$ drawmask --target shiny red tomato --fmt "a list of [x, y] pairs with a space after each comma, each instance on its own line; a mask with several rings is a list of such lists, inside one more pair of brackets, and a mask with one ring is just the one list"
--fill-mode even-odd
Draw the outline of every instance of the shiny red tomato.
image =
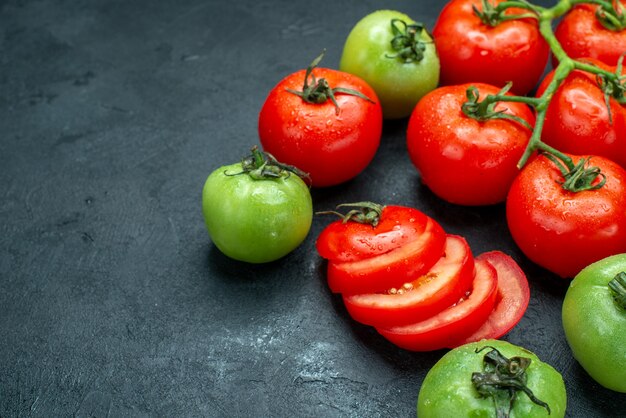
[[459, 335], [466, 335], [473, 332], [481, 326], [489, 316], [495, 304], [497, 293], [497, 273], [494, 267], [486, 261], [476, 260], [476, 272], [472, 286], [471, 293], [464, 299], [431, 317], [419, 322], [407, 325], [384, 328], [377, 328], [378, 332], [387, 339], [402, 348], [413, 351], [429, 351], [449, 347], [457, 340]]
[[497, 339], [509, 332], [521, 319], [526, 311], [530, 298], [530, 291], [528, 282], [524, 273], [516, 262], [509, 256], [499, 251], [491, 251], [480, 255], [475, 259], [486, 261], [496, 269], [498, 279], [497, 294], [494, 309], [486, 320], [475, 332], [452, 344], [447, 348], [453, 348], [463, 344], [488, 339]]
[[[612, 30], [604, 26], [596, 16], [596, 12], [600, 6], [587, 3], [575, 6], [560, 21], [555, 31], [556, 36], [566, 53], [572, 58], [595, 58], [609, 65], [617, 65], [618, 59], [626, 50], [626, 30]], [[620, 1], [626, 8], [626, 0]]]
[[[483, 82], [501, 87], [509, 82], [513, 82], [512, 91], [523, 96], [535, 87], [544, 71], [549, 55], [549, 47], [539, 32], [536, 20], [531, 18], [510, 20], [491, 26], [483, 22], [474, 11], [473, 6], [482, 11], [482, 0], [452, 0], [443, 8], [433, 29], [433, 34], [441, 65], [440, 85], [452, 85], [470, 82]], [[509, 8], [505, 15], [529, 13], [520, 9]], [[507, 0], [496, 0], [489, 3], [498, 4]]]
[[316, 245], [319, 253], [328, 260], [327, 276], [329, 287], [333, 292], [346, 294], [371, 293], [385, 291], [393, 287], [397, 287], [420, 276], [430, 269], [443, 254], [446, 235], [438, 223], [415, 209], [399, 206], [385, 206], [380, 210], [379, 219], [374, 225], [359, 223], [353, 220], [339, 220], [328, 225], [318, 238]]
[[[609, 100], [609, 108], [607, 108], [604, 93], [598, 83], [596, 75], [576, 70], [569, 75], [554, 94], [548, 108], [542, 133], [542, 140], [546, 143], [561, 151], [581, 155], [591, 154], [608, 157], [626, 168], [626, 105], [622, 105], [612, 96]], [[542, 95], [555, 74], [553, 70], [541, 84], [537, 92], [538, 96]], [[617, 68], [608, 66], [598, 60], [585, 60], [614, 73]]]
[[[420, 100], [410, 118], [407, 133], [407, 145], [410, 158], [421, 175], [422, 181], [438, 196], [451, 203], [466, 205], [483, 205], [499, 203], [505, 200], [509, 188], [518, 172], [517, 163], [523, 154], [532, 132], [529, 128], [516, 121], [505, 119], [491, 119], [483, 122], [467, 116], [462, 110], [463, 103], [467, 102], [466, 91], [472, 84], [441, 87], [429, 93]], [[495, 112], [501, 111], [519, 117], [532, 126], [535, 120], [532, 112], [526, 104], [498, 102], [494, 108]], [[497, 94], [500, 89], [486, 84], [474, 83], [481, 97], [490, 94]]]
[[344, 295], [343, 299], [348, 312], [354, 320], [362, 323], [379, 327], [386, 327], [414, 323], [432, 316], [456, 302], [470, 289], [474, 275], [474, 260], [469, 246], [463, 237], [448, 235], [446, 242], [444, 254], [439, 260], [427, 273], [412, 281], [407, 282], [398, 289], [391, 289], [384, 293], [376, 293], [352, 295]]
[[[626, 170], [610, 160], [597, 156], [591, 158], [590, 165], [599, 167], [606, 176], [606, 183], [601, 189], [580, 191], [576, 193], [565, 190], [560, 184], [564, 179], [557, 166], [544, 155], [539, 155], [526, 165], [512, 184], [506, 203], [506, 213], [509, 229], [514, 240], [527, 257], [539, 265], [563, 277], [573, 277], [584, 267], [607, 256], [626, 252]], [[573, 156], [574, 164], [579, 161], [581, 157]], [[600, 179], [596, 179], [592, 184], [596, 184]]]
[[[281, 162], [292, 165], [309, 174], [312, 185], [321, 187], [335, 185], [351, 179], [360, 173], [372, 160], [379, 146], [382, 129], [382, 109], [374, 90], [359, 77], [340, 71], [324, 68], [316, 68], [313, 63], [309, 71], [302, 70], [287, 76], [272, 89], [260, 112], [258, 129], [261, 143], [265, 151], [271, 154]], [[297, 92], [306, 91], [323, 91], [315, 97], [303, 98]], [[359, 94], [346, 93], [347, 89]]]

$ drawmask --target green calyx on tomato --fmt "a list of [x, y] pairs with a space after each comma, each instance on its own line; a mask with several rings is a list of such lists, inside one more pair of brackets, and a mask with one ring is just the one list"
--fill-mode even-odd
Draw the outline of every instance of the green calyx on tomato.
[[595, 166], [589, 166], [591, 157], [585, 158], [581, 158], [575, 165], [569, 156], [567, 159], [561, 159], [553, 154], [547, 152], [543, 154], [555, 164], [563, 176], [563, 180], [556, 180], [566, 190], [576, 193], [586, 190], [597, 190], [604, 186], [606, 182], [606, 175], [602, 173], [599, 167]]
[[[387, 55], [388, 58], [398, 58], [405, 63], [418, 62], [424, 59], [426, 47], [426, 43], [422, 40], [422, 33], [425, 29], [424, 24], [417, 22], [408, 25], [403, 19], [395, 18], [390, 21], [392, 32], [394, 36], [391, 41], [391, 48], [398, 53], [391, 55]], [[400, 28], [398, 24], [402, 26]]]
[[608, 284], [613, 294], [613, 296], [616, 302], [622, 309], [626, 309], [626, 272], [619, 272]]
[[351, 207], [355, 208], [345, 214], [335, 211], [324, 211], [318, 212], [315, 214], [333, 214], [339, 216], [342, 220], [343, 223], [351, 221], [363, 224], [369, 224], [375, 227], [378, 225], [384, 206], [373, 202], [358, 202], [356, 203], [346, 203], [337, 205], [337, 209], [344, 207]]
[[507, 113], [507, 109], [502, 109], [496, 112], [495, 108], [500, 98], [504, 98], [506, 94], [512, 86], [512, 83], [507, 83], [495, 96], [491, 95], [485, 100], [479, 101], [480, 96], [479, 91], [475, 86], [471, 86], [466, 90], [467, 100], [462, 106], [462, 110], [465, 115], [480, 122], [495, 119], [505, 119], [512, 120], [522, 125], [531, 131], [533, 128], [526, 120], [518, 116]]
[[353, 89], [338, 87], [333, 88], [329, 85], [328, 81], [324, 78], [317, 79], [313, 73], [313, 71], [319, 64], [324, 57], [325, 49], [319, 56], [315, 58], [307, 68], [305, 74], [303, 86], [301, 91], [290, 89], [285, 89], [289, 92], [301, 97], [305, 102], [315, 104], [322, 104], [326, 102], [330, 99], [336, 108], [336, 114], [339, 114], [340, 109], [334, 94], [341, 93], [355, 96], [373, 103], [374, 101], [362, 93]]
[[[482, 11], [476, 5], [472, 5], [473, 11], [480, 19], [484, 24], [489, 26], [494, 27], [507, 20], [519, 19], [529, 17], [537, 18], [537, 14], [531, 14], [505, 15], [506, 10], [511, 6], [505, 4], [505, 7], [501, 7], [500, 5], [496, 6], [489, 0], [482, 0]], [[532, 10], [532, 5], [524, 2], [523, 6]], [[515, 7], [520, 7], [520, 2], [516, 2]]]
[[228, 176], [247, 174], [254, 180], [258, 180], [274, 178], [279, 178], [286, 175], [294, 174], [303, 179], [308, 177], [308, 174], [294, 166], [281, 163], [274, 158], [271, 154], [265, 152], [259, 151], [258, 147], [254, 146], [251, 150], [251, 155], [242, 159], [241, 164], [242, 171], [237, 173], [223, 173]]
[[610, 103], [610, 99], [613, 98], [620, 104], [626, 104], [626, 81], [621, 80], [626, 80], [626, 76], [622, 76], [623, 62], [626, 53], [619, 58], [615, 73], [615, 77], [608, 77], [604, 74], [598, 74], [598, 85], [604, 94], [605, 102], [608, 111], [609, 123], [612, 125], [613, 121]]
[[596, 18], [603, 27], [611, 31], [618, 32], [626, 29], [626, 9], [620, 1], [614, 2], [604, 2], [596, 11]]
[[494, 401], [497, 417], [504, 418], [509, 417], [518, 392], [521, 391], [525, 393], [532, 402], [545, 408], [550, 415], [550, 408], [548, 404], [538, 399], [527, 385], [527, 381], [526, 370], [531, 362], [531, 358], [515, 356], [509, 359], [503, 355], [494, 347], [487, 346], [475, 349], [477, 354], [486, 349], [491, 349], [483, 358], [483, 364], [484, 372], [476, 372], [472, 373], [471, 380], [478, 393], [484, 397], [491, 397]]

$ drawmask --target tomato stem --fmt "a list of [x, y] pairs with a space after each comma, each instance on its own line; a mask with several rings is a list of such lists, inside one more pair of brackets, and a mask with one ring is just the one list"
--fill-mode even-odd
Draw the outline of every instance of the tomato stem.
[[358, 97], [373, 103], [374, 101], [362, 93], [356, 90], [340, 87], [331, 88], [327, 80], [323, 78], [317, 79], [313, 73], [313, 71], [320, 63], [326, 51], [324, 49], [321, 54], [313, 60], [306, 70], [303, 86], [301, 91], [290, 89], [285, 89], [289, 92], [301, 97], [305, 102], [313, 104], [321, 104], [325, 103], [330, 99], [335, 107], [337, 116], [340, 110], [334, 94], [341, 93], [351, 95]]
[[426, 43], [420, 39], [422, 34], [425, 30], [425, 26], [421, 23], [408, 24], [401, 19], [395, 18], [390, 21], [392, 32], [394, 36], [391, 41], [391, 48], [398, 53], [391, 55], [386, 55], [387, 58], [398, 59], [404, 63], [419, 62], [424, 58], [424, 53], [426, 49]]
[[483, 356], [483, 366], [484, 372], [473, 372], [471, 378], [472, 382], [478, 393], [484, 397], [491, 397], [494, 401], [497, 417], [508, 418], [516, 398], [517, 392], [521, 391], [525, 393], [532, 402], [545, 408], [550, 415], [550, 406], [536, 397], [530, 388], [526, 385], [527, 379], [526, 371], [531, 363], [531, 359], [524, 357], [513, 357], [509, 359], [500, 353], [496, 348], [490, 346], [486, 346], [475, 350], [477, 354], [486, 349], [492, 349]]
[[339, 216], [342, 220], [343, 224], [352, 221], [364, 224], [369, 224], [375, 227], [378, 225], [384, 206], [373, 202], [364, 201], [362, 202], [338, 204], [335, 209], [339, 209], [345, 207], [349, 207], [356, 208], [349, 211], [345, 214], [343, 214], [337, 211], [326, 211], [316, 212], [316, 214], [331, 214]]
[[608, 284], [610, 289], [616, 302], [621, 308], [626, 310], [626, 272], [619, 272]]
[[256, 145], [251, 150], [251, 154], [243, 158], [241, 162], [242, 172], [232, 173], [223, 172], [225, 175], [230, 176], [248, 174], [252, 179], [257, 180], [278, 179], [276, 178], [287, 177], [294, 174], [304, 179], [309, 178], [308, 174], [294, 166], [285, 164], [278, 161], [269, 153], [260, 151]]
[[479, 101], [480, 96], [477, 87], [471, 86], [466, 90], [467, 100], [462, 106], [462, 110], [465, 115], [473, 119], [483, 122], [494, 119], [506, 119], [514, 121], [522, 125], [531, 131], [533, 128], [527, 121], [520, 117], [506, 113], [507, 109], [495, 110], [497, 103], [501, 101], [507, 101], [508, 97], [514, 99], [509, 101], [527, 102], [536, 100], [530, 98], [519, 96], [506, 96], [506, 94], [513, 84], [508, 82], [496, 95], [488, 95], [484, 100]]

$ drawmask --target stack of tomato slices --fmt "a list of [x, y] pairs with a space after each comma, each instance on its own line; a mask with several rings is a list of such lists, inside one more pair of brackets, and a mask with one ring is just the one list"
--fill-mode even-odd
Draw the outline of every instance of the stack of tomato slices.
[[[529, 303], [529, 286], [524, 273], [512, 258], [500, 251], [491, 251], [474, 257], [468, 244], [463, 237], [447, 234], [437, 222], [418, 210], [402, 206], [381, 206], [373, 205], [363, 211], [355, 210], [341, 220], [332, 223], [323, 230], [316, 243], [319, 255], [328, 260], [328, 283], [331, 290], [342, 295], [347, 310], [354, 320], [374, 327], [382, 336], [402, 348], [414, 351], [425, 351], [456, 347], [465, 343], [503, 336], [519, 322]], [[377, 213], [372, 214], [372, 207], [377, 208]]]

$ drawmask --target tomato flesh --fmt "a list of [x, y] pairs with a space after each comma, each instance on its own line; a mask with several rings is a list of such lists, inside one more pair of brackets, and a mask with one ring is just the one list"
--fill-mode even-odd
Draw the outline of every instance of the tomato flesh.
[[477, 260], [484, 260], [493, 266], [496, 270], [498, 279], [497, 294], [494, 309], [484, 323], [472, 334], [453, 344], [449, 348], [455, 347], [466, 343], [478, 341], [482, 339], [497, 339], [509, 332], [521, 319], [527, 309], [530, 298], [530, 289], [525, 275], [517, 263], [509, 256], [499, 251], [492, 251], [478, 255]]
[[429, 271], [415, 280], [404, 285], [393, 294], [389, 292], [384, 294], [376, 293], [352, 295], [344, 295], [343, 300], [350, 315], [358, 322], [379, 327], [386, 327], [407, 324], [426, 319], [451, 305], [462, 297], [470, 289], [474, 275], [474, 260], [469, 246], [463, 237], [448, 235], [446, 240], [445, 253]]
[[402, 286], [405, 282], [410, 281], [428, 271], [437, 261], [443, 253], [446, 236], [440, 225], [429, 217], [425, 229], [418, 239], [385, 253], [361, 260], [345, 262], [337, 262], [329, 261], [327, 275], [328, 283], [331, 290], [336, 293], [352, 294], [382, 292], [394, 287]]
[[413, 324], [388, 328], [377, 328], [378, 332], [384, 337], [401, 348], [413, 351], [429, 351], [448, 347], [462, 335], [467, 335], [473, 332], [481, 326], [489, 316], [495, 304], [497, 293], [497, 273], [494, 267], [484, 260], [477, 260], [475, 265], [476, 271], [474, 278], [472, 291], [466, 299], [462, 300], [428, 319]]

